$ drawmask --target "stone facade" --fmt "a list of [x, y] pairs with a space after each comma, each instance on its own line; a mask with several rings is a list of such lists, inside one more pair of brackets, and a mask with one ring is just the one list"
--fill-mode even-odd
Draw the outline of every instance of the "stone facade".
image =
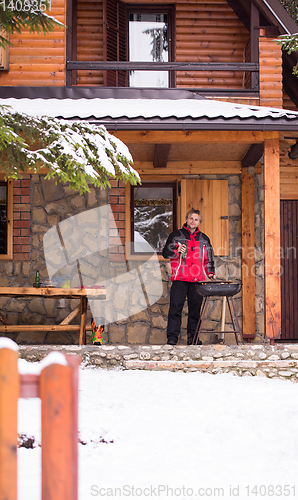
[[[170, 263], [145, 264], [115, 260], [115, 252], [110, 259], [107, 250], [112, 241], [114, 248], [123, 244], [123, 216], [120, 217], [120, 230], [115, 210], [119, 203], [124, 203], [123, 188], [114, 180], [111, 191], [92, 188], [89, 194], [80, 195], [67, 187], [38, 175], [32, 175], [30, 188], [31, 204], [30, 236], [31, 250], [29, 261], [0, 262], [1, 286], [32, 286], [37, 268], [42, 280], [55, 276], [70, 276], [72, 286], [80, 286], [82, 278], [85, 286], [107, 284], [107, 299], [104, 312], [90, 303], [93, 314], [107, 322], [104, 342], [115, 344], [165, 344], [170, 285]], [[32, 298], [22, 300], [0, 297], [1, 309], [12, 324], [59, 324], [76, 305], [76, 301]], [[216, 273], [219, 278], [241, 281], [241, 176], [200, 176], [206, 178], [229, 179], [229, 237], [230, 253], [228, 257], [215, 257]], [[256, 342], [262, 341], [264, 332], [263, 241], [264, 228], [263, 207], [264, 193], [262, 175], [255, 175], [255, 233], [256, 281]], [[45, 333], [24, 333], [7, 335], [20, 344], [67, 344], [78, 343], [78, 334], [49, 332]], [[207, 319], [202, 328], [211, 330], [219, 329], [222, 311], [222, 299], [210, 301]], [[186, 342], [187, 304], [183, 311], [180, 345]], [[241, 292], [235, 298], [237, 314], [241, 321]], [[226, 330], [233, 330], [228, 310], [226, 316]], [[202, 334], [203, 343], [212, 343], [212, 335]], [[225, 336], [226, 343], [235, 343], [234, 334]], [[108, 214], [109, 199], [114, 202]], [[91, 343], [90, 332], [87, 336], [87, 343]], [[142, 292], [145, 279], [146, 295]], [[92, 317], [89, 310], [87, 321]], [[158, 280], [161, 288], [157, 290]]]
[[[239, 376], [259, 376], [298, 382], [298, 346], [294, 344], [290, 345], [277, 344], [273, 346], [266, 344], [257, 344], [253, 345], [229, 346], [220, 345], [198, 346], [171, 346], [167, 345], [137, 346], [126, 346], [122, 345], [114, 346], [75, 346], [53, 347], [66, 354], [75, 354], [81, 356], [82, 365], [96, 368], [113, 369], [162, 370], [191, 372], [196, 371], [213, 374], [228, 373]], [[31, 362], [41, 361], [53, 348], [48, 346], [20, 346], [19, 352], [21, 358]]]

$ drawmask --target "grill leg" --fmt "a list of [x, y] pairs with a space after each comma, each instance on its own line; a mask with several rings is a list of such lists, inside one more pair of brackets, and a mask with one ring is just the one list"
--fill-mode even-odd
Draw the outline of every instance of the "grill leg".
[[193, 339], [192, 345], [197, 345], [197, 342], [199, 338], [202, 326], [203, 321], [205, 317], [205, 313], [207, 312], [207, 306], [209, 301], [209, 297], [204, 296], [202, 306], [200, 317], [196, 329]]
[[[238, 333], [239, 333], [241, 340], [242, 344], [243, 342], [242, 332], [240, 328], [240, 327], [236, 313], [236, 311], [234, 303], [233, 298], [227, 296], [227, 301], [230, 314], [232, 322], [234, 332], [235, 336], [236, 343], [238, 346], [239, 342], [238, 337]], [[232, 314], [232, 312], [230, 304], [230, 300], [232, 302], [233, 312]], [[235, 318], [234, 320], [234, 316], [235, 314]]]
[[231, 297], [231, 300], [234, 313], [237, 326], [240, 337], [241, 343], [243, 344], [244, 342], [242, 332], [236, 312], [235, 305], [233, 297]]

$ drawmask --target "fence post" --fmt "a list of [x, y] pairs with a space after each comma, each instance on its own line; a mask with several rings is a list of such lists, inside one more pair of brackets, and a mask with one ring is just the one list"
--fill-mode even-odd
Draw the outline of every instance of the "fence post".
[[9, 339], [1, 339], [0, 346], [0, 500], [17, 500], [17, 408], [20, 389], [20, 378], [18, 372], [18, 348], [16, 344]]
[[73, 475], [74, 473], [74, 463], [73, 428], [72, 424], [74, 419], [73, 413], [72, 374], [72, 368], [61, 364], [52, 364], [42, 369], [40, 377], [40, 392], [42, 415], [42, 500], [72, 500], [76, 497], [77, 493], [74, 489]]

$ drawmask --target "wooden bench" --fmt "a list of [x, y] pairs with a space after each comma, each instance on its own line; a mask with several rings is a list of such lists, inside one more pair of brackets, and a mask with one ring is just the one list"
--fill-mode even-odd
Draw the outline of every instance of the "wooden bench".
[[[7, 333], [27, 331], [57, 331], [74, 332], [79, 330], [80, 334], [79, 339], [79, 345], [86, 345], [86, 330], [91, 330], [91, 325], [86, 326], [87, 304], [88, 298], [97, 299], [105, 299], [106, 295], [105, 289], [93, 288], [54, 288], [14, 287], [0, 287], [0, 296], [11, 297], [20, 297], [24, 298], [29, 297], [37, 297], [57, 299], [80, 299], [80, 304], [58, 325], [12, 325], [0, 311], [0, 321], [3, 323], [0, 326], [0, 333]], [[71, 325], [69, 324], [78, 314], [80, 317], [79, 324]]]

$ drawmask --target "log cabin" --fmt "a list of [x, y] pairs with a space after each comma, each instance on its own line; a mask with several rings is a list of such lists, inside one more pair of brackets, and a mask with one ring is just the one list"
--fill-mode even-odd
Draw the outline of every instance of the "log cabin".
[[[132, 186], [113, 180], [109, 190], [91, 189], [89, 194], [81, 196], [63, 186], [44, 179], [44, 174], [28, 174], [18, 181], [2, 180], [0, 184], [4, 223], [1, 227], [3, 241], [0, 254], [1, 286], [27, 286], [33, 283], [36, 268], [45, 280], [60, 270], [80, 283], [70, 263], [63, 258], [63, 250], [51, 260], [51, 238], [72, 219], [77, 222], [108, 206], [108, 213], [101, 216], [97, 237], [103, 245], [96, 244], [88, 257], [73, 250], [80, 242], [69, 239], [72, 257], [86, 286], [105, 282], [110, 297], [101, 316], [106, 325], [106, 343], [160, 344], [166, 341], [166, 322], [169, 300], [169, 264], [160, 254], [168, 233], [183, 224], [188, 208], [199, 208], [203, 214], [202, 231], [207, 233], [213, 245], [218, 278], [242, 281], [242, 292], [234, 299], [246, 342], [298, 342], [297, 243], [298, 225], [298, 80], [291, 72], [298, 56], [284, 53], [276, 42], [277, 35], [297, 32], [297, 26], [277, 0], [151, 0], [147, 4], [140, 0], [52, 0], [50, 14], [66, 25], [44, 35], [27, 31], [11, 36], [12, 45], [1, 53], [0, 84], [0, 103], [10, 105], [18, 111], [101, 124], [128, 146], [142, 180], [141, 186]], [[7, 324], [37, 323], [43, 325], [63, 320], [70, 309], [57, 300], [53, 306], [34, 299], [16, 303], [13, 299], [1, 297], [1, 310]], [[140, 275], [142, 266], [151, 260], [158, 266], [161, 289], [145, 293], [142, 301], [131, 285], [126, 285], [126, 274], [134, 272]], [[71, 343], [77, 340], [75, 336], [50, 331], [42, 334], [19, 332], [16, 336], [1, 330], [21, 343]], [[221, 300], [214, 300], [208, 312], [206, 327], [213, 331], [221, 320]], [[109, 274], [97, 272], [103, 247]], [[183, 316], [181, 342], [186, 340], [186, 320]], [[154, 259], [148, 253], [148, 243], [154, 250]]]

